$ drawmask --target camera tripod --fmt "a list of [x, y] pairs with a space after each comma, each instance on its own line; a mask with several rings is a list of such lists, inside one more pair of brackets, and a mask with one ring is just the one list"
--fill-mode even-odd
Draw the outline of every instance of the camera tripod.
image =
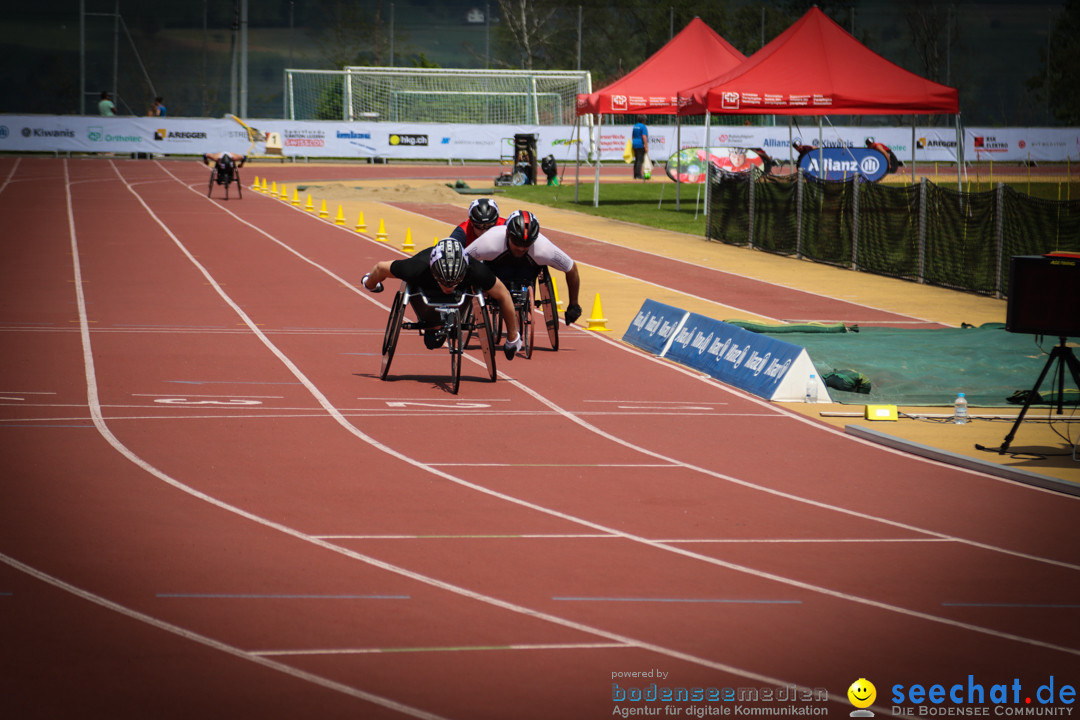
[[999, 454], [1005, 454], [1026, 414], [1046, 376], [1057, 363], [1057, 385], [1059, 389], [1056, 406], [1057, 415], [1063, 414], [1063, 407], [1065, 367], [1068, 366], [1074, 383], [1080, 388], [1080, 363], [1074, 353], [1072, 348], [1066, 345], [1066, 337], [1060, 336], [1058, 345], [1053, 348], [1043, 369], [1033, 389], [1028, 395], [1020, 412], [1012, 428], [1008, 434], [999, 450]]

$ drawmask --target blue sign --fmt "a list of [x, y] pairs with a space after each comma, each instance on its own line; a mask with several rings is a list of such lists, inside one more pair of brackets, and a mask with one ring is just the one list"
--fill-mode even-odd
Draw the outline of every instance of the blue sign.
[[803, 351], [801, 347], [700, 315], [691, 313], [676, 334], [666, 354], [666, 358], [703, 372], [721, 381], [767, 399], [773, 398], [780, 383]]
[[799, 158], [799, 167], [808, 177], [833, 181], [841, 181], [850, 179], [857, 175], [862, 175], [866, 181], [875, 182], [886, 176], [888, 169], [888, 159], [878, 150], [866, 148], [845, 148], [828, 147], [811, 149]]
[[674, 331], [689, 314], [687, 311], [654, 301], [646, 299], [638, 313], [623, 336], [622, 340], [654, 354], [661, 355]]

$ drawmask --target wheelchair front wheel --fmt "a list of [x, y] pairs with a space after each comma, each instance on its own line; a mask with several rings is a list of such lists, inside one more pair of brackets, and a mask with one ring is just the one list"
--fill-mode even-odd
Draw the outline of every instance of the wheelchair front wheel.
[[392, 304], [384, 336], [382, 348], [382, 359], [380, 373], [380, 379], [385, 380], [388, 374], [397, 345], [403, 321], [405, 309], [404, 292], [398, 290]]
[[208, 193], [208, 197], [211, 197], [213, 188], [217, 178], [217, 172], [215, 167], [211, 172], [209, 183]]
[[464, 351], [462, 345], [462, 317], [460, 313], [455, 313], [452, 325], [447, 331], [447, 345], [449, 349], [451, 368], [451, 391], [454, 395], [458, 393], [460, 383], [461, 363], [462, 355]]
[[534, 294], [532, 286], [527, 289], [522, 305], [518, 309], [519, 329], [519, 333], [523, 343], [521, 351], [526, 359], [530, 359], [533, 351], [535, 339], [535, 325], [533, 321], [532, 315], [534, 303]]

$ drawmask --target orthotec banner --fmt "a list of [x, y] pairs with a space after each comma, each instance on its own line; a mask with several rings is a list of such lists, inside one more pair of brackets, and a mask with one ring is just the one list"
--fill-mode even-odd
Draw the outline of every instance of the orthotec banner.
[[[402, 124], [389, 122], [295, 121], [275, 119], [250, 119], [248, 125], [260, 131], [278, 133], [285, 156], [449, 160], [511, 160], [514, 134], [536, 134], [538, 159], [551, 154], [561, 166], [585, 157], [620, 163], [632, 127], [600, 125], [591, 130], [583, 126], [531, 126]], [[94, 152], [174, 154], [198, 154], [223, 151], [263, 154], [264, 143], [250, 144], [245, 128], [229, 118], [168, 118], [26, 115], [0, 115], [0, 152]], [[826, 129], [797, 126], [723, 126], [704, 126], [650, 126], [650, 158], [661, 163], [682, 148], [711, 146], [758, 148], [777, 160], [798, 160], [794, 145], [830, 148], [866, 148], [867, 141], [886, 144], [903, 163], [915, 162], [955, 162], [957, 155], [957, 137], [953, 128], [898, 128], [830, 126]], [[969, 128], [964, 128], [964, 151], [967, 161], [1063, 162], [1080, 160], [1080, 128]]]

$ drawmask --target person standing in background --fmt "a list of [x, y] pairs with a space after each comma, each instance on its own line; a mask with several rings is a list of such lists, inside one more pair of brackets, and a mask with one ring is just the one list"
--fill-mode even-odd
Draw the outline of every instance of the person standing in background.
[[153, 105], [148, 114], [150, 116], [159, 117], [163, 117], [167, 115], [167, 110], [163, 103], [163, 98], [159, 96], [154, 99]]
[[109, 92], [103, 91], [101, 94], [101, 98], [98, 104], [99, 114], [105, 117], [117, 116], [117, 110], [115, 105], [111, 99]]
[[643, 170], [644, 160], [648, 152], [648, 131], [646, 126], [643, 121], [643, 117], [639, 115], [638, 122], [633, 126], [631, 139], [634, 158], [633, 173], [634, 179], [644, 179]]

